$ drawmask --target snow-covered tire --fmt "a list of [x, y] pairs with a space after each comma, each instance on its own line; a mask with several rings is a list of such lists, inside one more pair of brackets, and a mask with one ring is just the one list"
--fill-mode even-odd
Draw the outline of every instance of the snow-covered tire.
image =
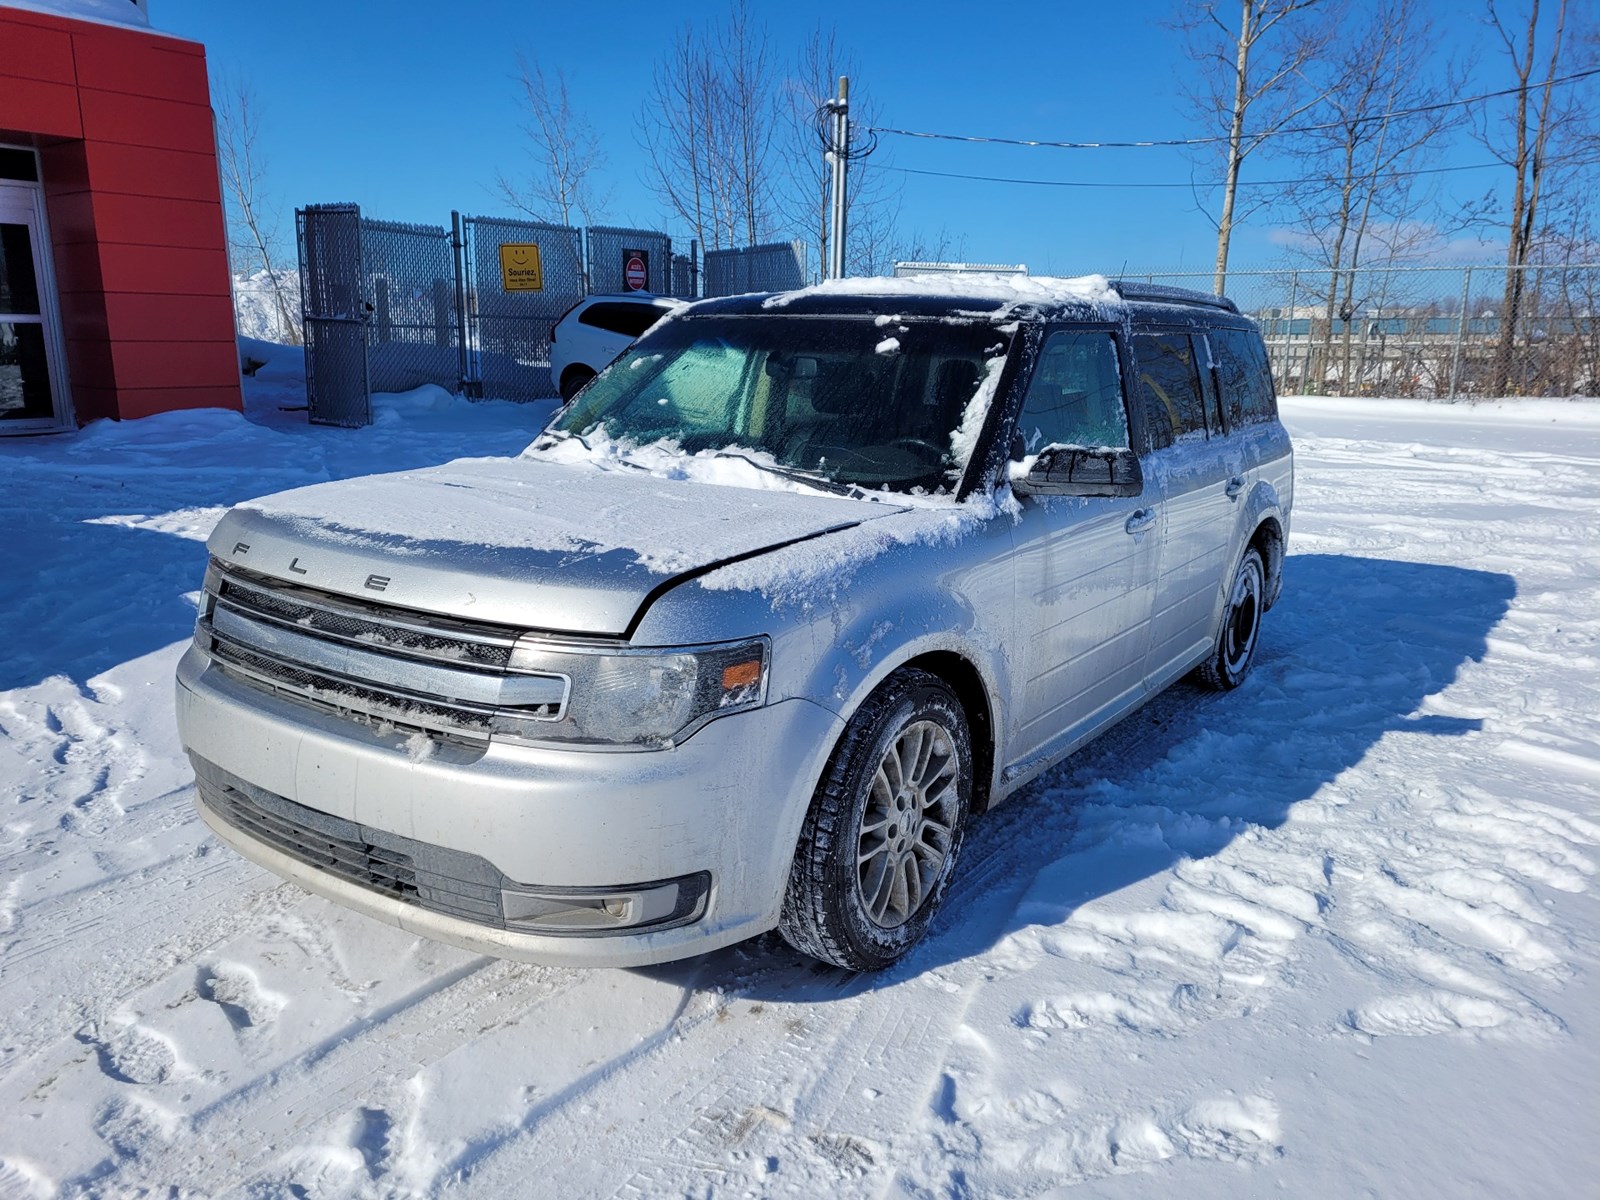
[[972, 791], [973, 756], [965, 713], [951, 689], [938, 677], [915, 668], [896, 671], [866, 700], [845, 729], [818, 786], [804, 824], [790, 874], [780, 926], [782, 936], [799, 951], [849, 970], [879, 970], [897, 960], [921, 938], [943, 897], [959, 854]]
[[1253, 546], [1246, 550], [1230, 586], [1211, 657], [1196, 670], [1196, 677], [1202, 684], [1217, 690], [1229, 690], [1238, 687], [1250, 670], [1259, 640], [1261, 619], [1266, 607], [1266, 572], [1261, 553]]
[[563, 374], [560, 381], [560, 389], [561, 397], [564, 403], [569, 403], [586, 384], [596, 376], [596, 372], [584, 366], [575, 365], [568, 368]]

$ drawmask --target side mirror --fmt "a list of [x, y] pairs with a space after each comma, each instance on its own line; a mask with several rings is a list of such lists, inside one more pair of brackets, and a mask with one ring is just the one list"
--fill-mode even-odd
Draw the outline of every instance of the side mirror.
[[1136, 454], [1129, 448], [1087, 447], [1054, 445], [1043, 449], [1026, 475], [1012, 480], [1012, 490], [1020, 495], [1128, 497], [1139, 495], [1143, 489], [1142, 471]]

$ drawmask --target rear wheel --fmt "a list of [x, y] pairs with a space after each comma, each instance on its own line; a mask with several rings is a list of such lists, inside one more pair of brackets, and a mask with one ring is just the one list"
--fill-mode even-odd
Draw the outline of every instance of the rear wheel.
[[893, 674], [862, 706], [844, 732], [814, 796], [791, 871], [779, 932], [798, 950], [847, 969], [872, 971], [893, 963], [921, 938], [943, 897], [957, 859], [970, 803], [973, 759], [965, 714], [946, 683], [923, 670], [906, 669]]
[[595, 377], [596, 373], [585, 366], [575, 365], [570, 367], [563, 373], [560, 383], [560, 391], [563, 402], [569, 403], [586, 384]]
[[1261, 617], [1265, 609], [1266, 574], [1262, 558], [1258, 550], [1251, 546], [1246, 552], [1236, 572], [1225, 607], [1212, 656], [1196, 673], [1202, 683], [1219, 690], [1229, 690], [1240, 685], [1251, 667], [1259, 637]]

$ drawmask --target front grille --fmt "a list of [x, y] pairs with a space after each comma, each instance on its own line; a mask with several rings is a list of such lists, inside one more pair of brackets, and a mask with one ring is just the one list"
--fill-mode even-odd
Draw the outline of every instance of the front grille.
[[509, 665], [512, 647], [518, 634], [515, 630], [380, 605], [362, 603], [314, 589], [248, 576], [231, 569], [219, 572], [217, 600], [246, 615], [291, 624], [303, 632], [446, 663], [503, 669]]
[[251, 837], [307, 865], [361, 887], [424, 909], [498, 928], [505, 928], [500, 890], [508, 883], [503, 873], [481, 857], [370, 828], [301, 805], [235, 777], [202, 758], [191, 755], [200, 801], [217, 817]]
[[460, 704], [444, 704], [382, 691], [351, 681], [315, 672], [266, 656], [212, 632], [210, 651], [214, 660], [230, 675], [279, 695], [376, 728], [391, 727], [399, 730], [452, 735], [465, 742], [486, 741], [492, 730], [493, 713], [468, 708]]
[[519, 630], [347, 598], [247, 572], [213, 561], [207, 580], [207, 602], [197, 629], [197, 643], [231, 677], [291, 701], [372, 726], [481, 745], [496, 732], [537, 739], [541, 728], [565, 715], [565, 678], [512, 672], [508, 669]]

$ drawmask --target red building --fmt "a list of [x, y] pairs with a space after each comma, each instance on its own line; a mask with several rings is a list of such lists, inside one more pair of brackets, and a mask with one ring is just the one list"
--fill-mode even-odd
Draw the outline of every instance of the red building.
[[144, 0], [0, 0], [0, 433], [49, 430], [104, 417], [131, 418], [174, 409], [241, 406], [230, 273], [204, 48], [149, 29]]

